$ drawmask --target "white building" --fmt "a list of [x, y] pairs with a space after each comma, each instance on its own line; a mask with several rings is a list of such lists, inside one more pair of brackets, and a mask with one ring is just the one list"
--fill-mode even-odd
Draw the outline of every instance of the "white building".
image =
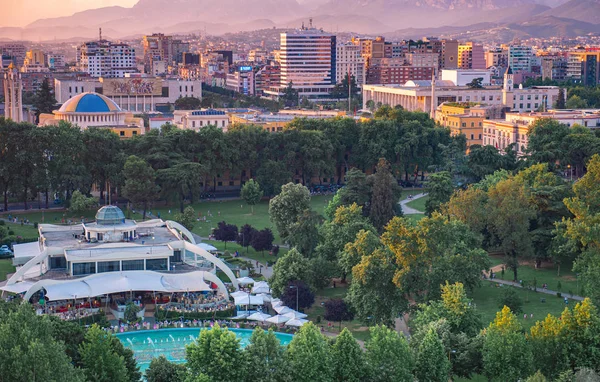
[[478, 78], [482, 78], [482, 86], [489, 86], [491, 82], [491, 74], [489, 70], [465, 69], [443, 69], [442, 72], [441, 79], [453, 82], [457, 86], [465, 86], [474, 80]]
[[226, 88], [245, 95], [255, 95], [255, 75], [252, 66], [243, 66], [240, 67], [232, 73], [228, 73], [226, 79]]
[[345, 43], [343, 44], [337, 44], [336, 49], [336, 83], [342, 83], [348, 74], [355, 77], [356, 84], [360, 87], [365, 83], [365, 60], [361, 54], [361, 46], [351, 43]]
[[279, 88], [266, 90], [265, 94], [277, 98], [283, 94], [283, 90], [291, 83], [294, 89], [298, 91], [300, 97], [306, 97], [310, 99], [327, 98], [336, 83], [336, 36], [311, 27], [303, 28], [290, 32], [283, 32], [280, 36], [280, 62], [281, 74]]
[[229, 117], [224, 111], [211, 109], [207, 109], [203, 110], [178, 110], [174, 112], [174, 116], [173, 123], [180, 129], [197, 131], [204, 127], [211, 125], [215, 126], [225, 131], [227, 131], [230, 122]]
[[122, 78], [106, 78], [79, 80], [75, 79], [55, 79], [55, 97], [60, 105], [78, 94], [89, 92], [98, 92], [108, 97], [118, 105], [121, 109], [134, 112], [155, 111], [157, 105], [173, 104], [179, 97], [189, 97], [202, 98], [202, 82], [198, 80], [191, 80], [169, 79], [150, 77], [134, 76]]
[[89, 42], [80, 45], [77, 49], [77, 64], [80, 70], [87, 73], [93, 77], [119, 78], [124, 77], [126, 73], [133, 73], [137, 72], [135, 51], [133, 47], [123, 43], [115, 43], [105, 40]]
[[46, 56], [46, 66], [51, 69], [64, 68], [65, 66], [65, 54], [49, 53]]

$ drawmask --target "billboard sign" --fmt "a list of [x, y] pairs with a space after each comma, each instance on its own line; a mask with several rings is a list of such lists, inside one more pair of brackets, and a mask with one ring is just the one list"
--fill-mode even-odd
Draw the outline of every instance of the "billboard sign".
[[107, 96], [124, 96], [147, 95], [161, 96], [162, 92], [162, 80], [157, 78], [117, 78], [115, 79], [104, 79], [103, 84], [103, 94]]

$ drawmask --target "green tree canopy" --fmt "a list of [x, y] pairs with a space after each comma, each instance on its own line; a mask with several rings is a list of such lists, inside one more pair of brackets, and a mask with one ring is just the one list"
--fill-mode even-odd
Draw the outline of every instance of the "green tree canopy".
[[291, 233], [290, 228], [297, 222], [299, 218], [305, 211], [310, 209], [310, 194], [307, 188], [300, 184], [288, 183], [282, 187], [281, 193], [272, 199], [269, 204], [269, 213], [271, 220], [276, 226], [281, 238], [286, 241]]
[[141, 158], [132, 155], [126, 160], [123, 172], [125, 183], [123, 189], [123, 194], [135, 205], [140, 205], [143, 209], [143, 215], [142, 219], [145, 219], [147, 210], [149, 206], [158, 196], [158, 188], [155, 183], [156, 179], [155, 171]]
[[365, 354], [369, 375], [369, 380], [375, 382], [412, 382], [414, 379], [412, 372], [414, 364], [413, 358], [406, 339], [394, 331], [384, 326], [378, 325], [370, 328], [370, 339], [365, 343], [366, 350]]
[[94, 324], [88, 330], [85, 335], [85, 340], [80, 346], [81, 362], [87, 381], [100, 382], [106, 382], [115, 381], [124, 382], [129, 381], [128, 374], [124, 358], [115, 351], [112, 344], [111, 335], [101, 329], [98, 325]]
[[367, 369], [364, 355], [360, 347], [348, 329], [344, 328], [336, 339], [331, 351], [333, 368], [333, 381], [344, 382], [361, 382], [367, 380]]
[[168, 361], [164, 355], [153, 358], [148, 368], [145, 373], [146, 382], [184, 382], [186, 374], [186, 369], [185, 365], [175, 363]]
[[251, 179], [242, 186], [240, 197], [247, 203], [247, 204], [251, 206], [252, 214], [254, 213], [253, 206], [259, 203], [263, 195], [263, 191], [261, 190], [260, 186], [257, 182]]
[[292, 374], [297, 381], [302, 382], [332, 382], [333, 370], [331, 350], [326, 340], [320, 332], [318, 327], [309, 322], [301, 327], [288, 346], [286, 350], [286, 357]]
[[278, 260], [273, 267], [273, 274], [270, 280], [270, 285], [273, 295], [278, 296], [282, 295], [285, 289], [291, 281], [303, 281], [308, 284], [312, 278], [309, 260], [302, 255], [294, 248], [293, 248], [282, 256]]
[[443, 382], [448, 380], [450, 368], [450, 362], [445, 352], [444, 347], [435, 330], [431, 327], [425, 336], [419, 347], [416, 355], [415, 372], [415, 377], [420, 381]]

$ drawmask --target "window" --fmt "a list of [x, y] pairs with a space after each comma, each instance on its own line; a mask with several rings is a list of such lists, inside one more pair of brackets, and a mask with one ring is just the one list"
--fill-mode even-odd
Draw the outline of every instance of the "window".
[[195, 128], [196, 126], [196, 122], [194, 121], [192, 121], [192, 128]]
[[61, 256], [56, 256], [54, 257], [50, 257], [50, 269], [66, 269], [67, 266], [65, 257]]
[[220, 187], [222, 186], [222, 182], [220, 181], [216, 184]]
[[470, 126], [473, 127], [474, 127], [474, 122], [471, 122]]
[[479, 134], [479, 138], [477, 139], [481, 140], [482, 138], [482, 134]]
[[125, 136], [125, 132], [124, 131], [120, 131], [119, 134], [121, 137]]
[[82, 275], [92, 274], [96, 273], [96, 270], [95, 263], [91, 262], [92, 263], [73, 263], [73, 276]]
[[181, 250], [174, 250], [173, 254], [170, 258], [170, 262], [173, 263], [178, 263], [182, 262], [181, 254]]
[[474, 138], [474, 134], [471, 134], [470, 137], [471, 140], [475, 139]]
[[234, 181], [229, 181], [229, 186], [234, 186]]
[[137, 131], [132, 131], [132, 135], [134, 136], [137, 135]]
[[127, 271], [144, 270], [144, 260], [125, 260], [123, 261], [122, 262], [122, 269], [123, 271]]
[[167, 260], [166, 258], [162, 258], [160, 259], [146, 259], [146, 270], [156, 271], [159, 270], [168, 270], [167, 267]]
[[107, 261], [103, 262], [98, 262], [98, 268], [97, 273], [112, 272], [119, 271], [120, 269], [120, 262], [118, 261]]

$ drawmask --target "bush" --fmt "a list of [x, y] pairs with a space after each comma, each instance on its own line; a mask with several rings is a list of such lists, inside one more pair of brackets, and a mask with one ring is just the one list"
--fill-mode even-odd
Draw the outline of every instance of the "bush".
[[173, 311], [169, 311], [159, 308], [155, 312], [155, 318], [158, 320], [174, 320], [180, 319], [182, 315], [184, 320], [207, 320], [215, 318], [216, 319], [220, 319], [229, 318], [235, 316], [235, 312], [234, 308], [229, 309], [215, 312], [188, 312], [184, 313]]
[[503, 291], [501, 296], [499, 300], [499, 308], [501, 309], [505, 306], [509, 307], [514, 314], [521, 313], [522, 311], [523, 301], [517, 293], [515, 289], [511, 287], [506, 287]]
[[[283, 301], [285, 305], [293, 309], [298, 309], [300, 310], [311, 307], [314, 302], [315, 295], [310, 289], [304, 282], [300, 281], [290, 281], [281, 296], [281, 300]], [[298, 304], [298, 307], [295, 306]]]
[[561, 292], [558, 292], [556, 293], [557, 297], [561, 298], [562, 296]]
[[135, 304], [131, 302], [126, 305], [126, 308], [124, 314], [124, 320], [129, 323], [133, 323], [137, 322], [139, 318], [138, 319], [137, 314], [141, 311], [140, 307]]
[[0, 226], [4, 226], [6, 224], [4, 220], [0, 220]]
[[14, 236], [15, 234], [16, 233], [12, 230], [9, 230], [8, 233], [9, 236]]
[[38, 222], [34, 222], [33, 225], [33, 226], [36, 230], [38, 227]]

